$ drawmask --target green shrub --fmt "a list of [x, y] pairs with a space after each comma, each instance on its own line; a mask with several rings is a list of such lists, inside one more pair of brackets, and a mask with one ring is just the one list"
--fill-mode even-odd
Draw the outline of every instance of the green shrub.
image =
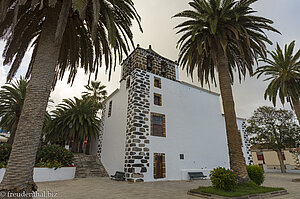
[[58, 168], [63, 167], [72, 166], [73, 160], [73, 153], [64, 148], [60, 146], [56, 145], [48, 145], [43, 147], [37, 152], [37, 153], [35, 166], [38, 167]]
[[215, 188], [227, 191], [231, 191], [236, 187], [237, 183], [236, 176], [237, 176], [232, 170], [223, 168], [224, 167], [220, 167], [213, 169], [214, 170], [210, 173], [210, 177], [213, 187], [215, 187]]
[[250, 179], [255, 183], [258, 185], [261, 185], [264, 181], [264, 173], [263, 169], [259, 166], [255, 165], [248, 165], [247, 167], [247, 171]]
[[1, 143], [0, 146], [0, 168], [5, 168], [7, 164], [11, 151], [11, 147], [12, 148], [10, 144], [5, 143]]

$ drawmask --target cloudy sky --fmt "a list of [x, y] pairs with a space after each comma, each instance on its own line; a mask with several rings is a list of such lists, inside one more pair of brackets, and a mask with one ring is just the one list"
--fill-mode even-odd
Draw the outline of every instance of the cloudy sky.
[[[160, 54], [172, 60], [178, 60], [178, 49], [176, 49], [176, 43], [179, 38], [174, 28], [181, 20], [170, 18], [175, 14], [181, 11], [189, 8], [188, 4], [189, 0], [135, 0], [135, 6], [142, 19], [142, 25], [144, 32], [140, 32], [136, 24], [132, 28], [134, 35], [135, 44], [139, 44], [144, 48], [148, 48], [150, 43], [153, 49]], [[282, 34], [281, 35], [269, 32], [266, 33], [274, 43], [272, 46], [268, 46], [268, 50], [273, 50], [277, 41], [281, 46], [296, 39], [296, 49], [300, 48], [300, 27], [299, 23], [300, 15], [298, 11], [300, 7], [300, 0], [260, 0], [253, 5], [253, 8], [259, 12], [256, 14], [274, 20], [274, 27], [278, 29]], [[237, 114], [238, 116], [247, 118], [251, 116], [252, 112], [258, 107], [264, 105], [271, 105], [271, 103], [264, 100], [263, 96], [267, 83], [260, 79], [246, 77], [246, 79], [240, 84], [236, 80], [233, 88]], [[87, 83], [87, 77], [81, 72], [79, 72], [73, 86], [67, 85], [65, 80], [58, 83], [50, 97], [58, 104], [64, 98], [71, 98], [74, 96], [79, 96], [83, 90], [83, 86]], [[98, 79], [107, 85], [107, 89], [110, 93], [119, 86], [120, 70], [118, 66], [116, 70], [113, 74], [112, 79], [109, 83], [104, 70], [101, 71]], [[2, 61], [0, 57], [0, 85], [5, 84], [5, 77], [8, 70], [9, 66], [2, 66]], [[22, 63], [22, 66], [16, 77], [24, 74], [29, 61], [31, 52], [30, 49]], [[180, 71], [179, 76], [180, 80], [187, 81], [196, 85], [201, 86], [198, 82], [191, 82], [184, 71]], [[0, 41], [0, 52], [2, 52], [4, 47], [4, 43]], [[218, 92], [218, 88], [211, 88], [211, 90]], [[289, 105], [287, 103], [284, 108], [289, 109]], [[282, 107], [279, 103], [277, 107]]]

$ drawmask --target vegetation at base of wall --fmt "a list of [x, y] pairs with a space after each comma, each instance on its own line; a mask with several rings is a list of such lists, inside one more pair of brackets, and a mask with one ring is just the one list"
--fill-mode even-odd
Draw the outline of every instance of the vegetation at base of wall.
[[1, 143], [0, 146], [0, 168], [5, 168], [7, 164], [11, 151], [11, 147], [12, 148], [10, 144], [5, 143]]
[[[39, 167], [56, 168], [73, 166], [73, 160], [74, 156], [73, 153], [62, 147], [57, 145], [47, 145], [38, 150], [37, 154], [36, 159], [35, 167]], [[5, 143], [1, 143], [0, 146], [0, 168], [6, 168], [6, 167], [9, 157], [11, 150], [11, 145]]]
[[277, 191], [284, 190], [283, 188], [278, 188], [266, 187], [260, 186], [254, 183], [255, 182], [251, 182], [249, 183], [239, 184], [235, 187], [234, 191], [227, 191], [219, 189], [216, 188], [211, 186], [207, 187], [200, 187], [197, 189], [192, 190], [190, 191], [197, 192], [201, 192], [213, 194], [221, 196], [230, 197], [235, 197], [244, 196], [252, 194], [259, 194], [264, 193]]
[[35, 166], [37, 167], [41, 167], [56, 168], [72, 166], [73, 162], [74, 155], [71, 152], [64, 148], [58, 145], [47, 145], [38, 150], [36, 158], [36, 162]]
[[247, 171], [249, 176], [252, 181], [258, 185], [261, 185], [264, 181], [265, 177], [264, 175], [264, 171], [260, 166], [254, 165], [247, 165]]
[[236, 178], [237, 176], [232, 170], [221, 167], [220, 167], [213, 169], [214, 170], [210, 173], [210, 177], [213, 187], [214, 187], [221, 190], [228, 191], [234, 190], [237, 184], [237, 180]]

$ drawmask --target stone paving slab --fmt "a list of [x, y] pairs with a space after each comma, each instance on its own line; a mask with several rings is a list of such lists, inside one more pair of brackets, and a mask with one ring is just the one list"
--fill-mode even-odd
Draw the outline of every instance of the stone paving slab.
[[[210, 180], [182, 181], [167, 181], [155, 182], [133, 183], [113, 181], [107, 178], [83, 178], [81, 179], [77, 179], [66, 181], [49, 182], [37, 183], [40, 192], [46, 191], [57, 192], [57, 198], [66, 199], [198, 199], [198, 197], [187, 195], [187, 190], [195, 188], [199, 186], [207, 186], [211, 185]], [[270, 173], [266, 175], [264, 186], [283, 187], [290, 193], [287, 195], [275, 197], [273, 199], [300, 199], [300, 188], [299, 183], [292, 182], [292, 179], [296, 178], [300, 178], [300, 174], [278, 174]]]

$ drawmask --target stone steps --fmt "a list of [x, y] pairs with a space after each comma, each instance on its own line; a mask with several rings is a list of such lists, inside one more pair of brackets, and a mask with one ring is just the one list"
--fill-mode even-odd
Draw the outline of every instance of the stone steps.
[[108, 175], [104, 167], [98, 157], [93, 155], [79, 154], [74, 154], [74, 163], [76, 167], [75, 179], [76, 178], [80, 178], [99, 177], [108, 177]]

